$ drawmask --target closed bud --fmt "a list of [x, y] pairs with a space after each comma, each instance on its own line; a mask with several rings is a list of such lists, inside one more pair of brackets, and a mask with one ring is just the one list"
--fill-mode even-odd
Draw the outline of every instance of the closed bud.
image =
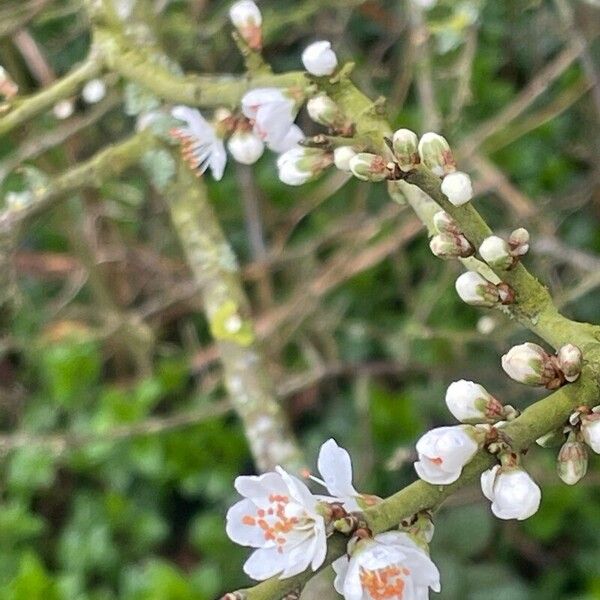
[[452, 218], [449, 214], [444, 211], [439, 211], [434, 214], [433, 219], [433, 224], [436, 230], [440, 233], [447, 233], [460, 234], [460, 231], [456, 222]]
[[65, 99], [56, 103], [53, 108], [53, 113], [56, 118], [60, 120], [64, 120], [68, 118], [73, 114], [74, 110], [74, 105], [71, 99]]
[[505, 414], [503, 405], [495, 398], [481, 385], [471, 381], [462, 380], [451, 383], [447, 390], [445, 398], [446, 403], [449, 410], [456, 419], [465, 423], [494, 423], [505, 419]]
[[350, 161], [356, 154], [353, 148], [349, 146], [341, 146], [334, 149], [334, 163], [337, 168], [342, 171], [346, 172], [350, 172]]
[[421, 162], [435, 174], [441, 177], [456, 170], [456, 164], [450, 146], [445, 138], [433, 132], [430, 132], [423, 135], [420, 140], [418, 146], [418, 151]]
[[557, 387], [556, 383], [560, 381], [560, 374], [557, 369], [556, 362], [543, 348], [536, 344], [527, 342], [523, 344], [512, 347], [507, 354], [502, 357], [502, 367], [509, 377], [516, 381], [527, 385], [538, 386], [545, 386], [550, 388]]
[[320, 41], [312, 43], [302, 52], [302, 62], [307, 71], [311, 74], [319, 77], [331, 75], [336, 70], [338, 62], [336, 54], [331, 48], [331, 43], [328, 41]]
[[357, 153], [349, 162], [350, 170], [354, 176], [361, 180], [375, 182], [382, 181], [388, 177], [389, 173], [385, 159], [379, 155], [368, 153]]
[[515, 260], [511, 254], [510, 248], [508, 243], [500, 237], [492, 235], [486, 238], [481, 244], [479, 250], [479, 254], [486, 263], [493, 268], [504, 270], [508, 270], [515, 264]]
[[307, 103], [307, 110], [310, 117], [315, 122], [333, 129], [347, 130], [349, 125], [339, 107], [330, 97], [325, 94], [320, 94], [309, 99]]
[[581, 433], [585, 442], [591, 447], [594, 452], [600, 454], [600, 413], [593, 413], [581, 416]]
[[232, 5], [229, 12], [230, 20], [248, 46], [253, 50], [260, 50], [262, 46], [262, 15], [257, 5], [252, 0], [240, 0]]
[[82, 97], [84, 101], [88, 104], [94, 104], [99, 102], [105, 97], [106, 93], [106, 85], [104, 81], [100, 78], [96, 78], [91, 80], [86, 83], [82, 90]]
[[558, 364], [566, 380], [570, 382], [577, 380], [581, 372], [583, 358], [581, 350], [576, 346], [572, 344], [567, 344], [559, 349], [557, 353]]
[[333, 159], [331, 154], [318, 148], [296, 147], [286, 152], [279, 157], [277, 161], [280, 180], [286, 184], [296, 186], [301, 185], [316, 178], [324, 169], [331, 165]]
[[475, 306], [492, 307], [498, 304], [510, 304], [514, 299], [514, 295], [511, 289], [505, 284], [495, 285], [476, 272], [472, 271], [468, 271], [458, 277], [455, 283], [456, 290], [461, 299], [466, 303]]
[[253, 164], [260, 158], [264, 150], [264, 142], [251, 130], [245, 131], [241, 130], [237, 130], [229, 139], [227, 143], [228, 150], [236, 161], [242, 164], [248, 165]]
[[516, 257], [519, 257], [525, 255], [529, 249], [530, 234], [525, 228], [518, 228], [511, 233], [508, 239], [508, 243], [511, 250], [511, 254]]
[[457, 425], [459, 426], [442, 427], [436, 428], [425, 433], [417, 442], [416, 447], [419, 460], [413, 464], [417, 474], [422, 480], [435, 485], [448, 485], [458, 479], [464, 466], [469, 463], [479, 448], [481, 442], [476, 429], [469, 425]]
[[430, 248], [433, 254], [438, 257], [443, 259], [454, 258], [465, 258], [474, 254], [474, 249], [465, 237], [459, 234], [453, 234], [443, 233], [433, 236], [430, 242]]
[[420, 159], [418, 149], [418, 138], [415, 132], [408, 129], [399, 129], [393, 134], [392, 143], [393, 151], [397, 162], [400, 168], [404, 172], [408, 172], [414, 169], [420, 163]]
[[569, 485], [574, 485], [585, 476], [587, 470], [588, 460], [588, 453], [585, 444], [578, 440], [575, 435], [571, 435], [561, 448], [557, 457], [557, 471], [560, 478], [563, 482]]
[[9, 100], [16, 96], [18, 92], [18, 86], [4, 68], [0, 65], [0, 95], [4, 96], [5, 100]]
[[445, 176], [441, 184], [441, 189], [451, 203], [455, 206], [461, 206], [470, 201], [473, 197], [473, 191], [470, 177], [465, 173], [459, 171], [455, 171]]
[[525, 470], [518, 467], [508, 467], [497, 465], [491, 469], [484, 472], [481, 476], [481, 485], [483, 494], [491, 501], [491, 510], [496, 517], [506, 520], [512, 519], [523, 520], [533, 515], [538, 510], [541, 499], [541, 490]]

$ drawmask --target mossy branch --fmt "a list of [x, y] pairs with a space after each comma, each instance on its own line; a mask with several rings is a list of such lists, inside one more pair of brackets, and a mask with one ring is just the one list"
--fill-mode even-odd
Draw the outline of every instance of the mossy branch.
[[68, 74], [60, 79], [50, 86], [37, 93], [27, 97], [17, 97], [4, 107], [4, 111], [0, 117], [0, 135], [4, 135], [55, 104], [59, 101], [69, 97], [77, 92], [84, 83], [98, 75], [102, 69], [102, 60], [98, 52], [92, 50], [86, 60]]
[[5, 208], [0, 214], [0, 238], [12, 233], [25, 221], [51, 208], [71, 191], [87, 187], [99, 187], [105, 180], [118, 175], [131, 166], [137, 163], [142, 155], [153, 146], [153, 135], [148, 131], [143, 131], [133, 135], [125, 140], [105, 148], [92, 157], [62, 174], [50, 179], [48, 184], [43, 188], [32, 190], [30, 201], [19, 207], [11, 208]]
[[283, 410], [276, 399], [275, 391], [254, 332], [249, 303], [241, 283], [241, 278], [236, 259], [210, 203], [202, 180], [196, 179], [179, 156], [174, 156], [177, 166], [175, 178], [164, 190], [173, 225], [187, 258], [188, 264], [199, 287], [210, 329], [219, 349], [224, 371], [224, 380], [233, 406], [240, 417], [257, 467], [264, 472], [280, 464], [295, 472], [305, 465], [302, 453], [288, 424]]

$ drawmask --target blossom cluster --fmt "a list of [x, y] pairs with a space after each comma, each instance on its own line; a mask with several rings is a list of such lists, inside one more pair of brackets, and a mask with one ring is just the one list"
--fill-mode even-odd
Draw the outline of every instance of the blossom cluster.
[[[464, 424], [437, 428], [424, 434], [418, 441], [416, 447], [419, 459], [414, 466], [420, 478], [433, 485], [449, 485], [457, 480], [465, 467], [484, 446], [491, 446], [490, 441], [498, 439], [505, 420], [511, 420], [517, 416], [517, 411], [509, 405], [503, 405], [482, 386], [472, 381], [461, 380], [451, 384], [446, 391], [446, 404], [452, 414]], [[491, 511], [500, 519], [526, 519], [537, 511], [541, 497], [540, 489], [520, 465], [516, 455], [509, 449], [499, 456], [502, 464], [485, 471], [481, 476], [482, 492], [491, 503]]]
[[[449, 142], [435, 131], [420, 135], [403, 127], [384, 140], [361, 139], [353, 115], [345, 113], [343, 96], [336, 94], [334, 83], [346, 75], [329, 41], [321, 40], [306, 46], [301, 57], [309, 85], [288, 88], [258, 87], [245, 92], [237, 109], [217, 109], [209, 121], [194, 108], [179, 106], [172, 109], [172, 115], [179, 123], [171, 132], [181, 142], [183, 156], [199, 175], [209, 169], [215, 179], [222, 179], [228, 153], [241, 164], [254, 164], [267, 149], [277, 154], [279, 180], [294, 187], [310, 182], [332, 167], [368, 182], [408, 179], [416, 169], [439, 178], [438, 204], [445, 208], [433, 216], [432, 252], [439, 257], [465, 259], [477, 254], [484, 264], [459, 276], [454, 287], [463, 301], [474, 306], [493, 307], [511, 304], [518, 300], [512, 287], [500, 279], [503, 273], [517, 268], [529, 249], [529, 232], [520, 227], [505, 238], [492, 234], [474, 243], [453, 218], [474, 196], [470, 175], [458, 170]], [[360, 512], [378, 499], [357, 492], [352, 483], [352, 466], [348, 453], [333, 440], [326, 441], [319, 452], [318, 467], [321, 478], [309, 477], [326, 488], [329, 495], [314, 495], [305, 482], [279, 467], [260, 476], [239, 476], [234, 485], [244, 499], [236, 503], [227, 513], [227, 533], [233, 541], [255, 549], [243, 568], [252, 579], [289, 578], [309, 568], [315, 571], [325, 562], [327, 539], [335, 530], [350, 536], [346, 554], [333, 563], [336, 590], [348, 600], [423, 600], [440, 587], [438, 570], [427, 554], [428, 528], [409, 528], [373, 535]], [[534, 515], [541, 503], [541, 490], [523, 467], [519, 448], [514, 449], [503, 427], [520, 414], [513, 407], [502, 403], [477, 382], [462, 380], [451, 383], [446, 392], [446, 407], [461, 424], [431, 429], [416, 442], [415, 472], [424, 482], [441, 487], [454, 484], [476, 456], [486, 451], [498, 458], [498, 463], [483, 472], [480, 478], [481, 489], [497, 518], [522, 520]], [[584, 364], [581, 349], [568, 343], [552, 355], [539, 345], [528, 342], [511, 348], [502, 358], [502, 368], [516, 382], [553, 389], [577, 380]], [[587, 446], [600, 453], [600, 409], [579, 409], [555, 436], [562, 440], [557, 469], [562, 480], [572, 485], [584, 475], [587, 465]], [[248, 52], [262, 51], [262, 14], [252, 0], [240, 0], [231, 7], [230, 18]], [[327, 131], [310, 138], [294, 123], [302, 107], [313, 122]]]
[[[336, 75], [339, 65], [337, 56], [328, 40], [313, 42], [303, 50], [301, 59], [307, 73], [316, 85], [305, 89], [262, 87], [251, 89], [242, 97], [240, 107], [233, 111], [223, 108], [216, 110], [211, 120], [207, 120], [198, 110], [186, 107], [176, 107], [172, 112], [173, 116], [184, 124], [173, 129], [173, 135], [182, 142], [183, 155], [193, 169], [202, 174], [209, 168], [215, 180], [221, 179], [227, 160], [224, 142], [227, 137], [227, 148], [234, 159], [242, 164], [252, 164], [262, 156], [265, 147], [278, 154], [277, 165], [280, 180], [288, 185], [299, 186], [315, 179], [331, 166], [354, 175], [361, 180], [374, 182], [400, 178], [422, 164], [442, 179], [441, 190], [456, 207], [468, 202], [474, 197], [470, 176], [458, 170], [448, 142], [437, 133], [429, 132], [420, 137], [409, 129], [397, 129], [386, 148], [383, 138], [378, 147], [371, 147], [353, 137], [355, 126], [350, 115], [346, 115], [335, 100], [323, 91], [318, 91], [319, 82]], [[230, 19], [249, 51], [260, 52], [262, 45], [262, 16], [256, 4], [250, 0], [240, 0], [230, 8]], [[311, 120], [327, 129], [335, 137], [323, 136], [308, 138], [294, 122], [303, 104]]]
[[[318, 470], [323, 479], [311, 478], [326, 488], [330, 496], [314, 495], [304, 482], [279, 467], [274, 471], [258, 476], [241, 476], [236, 478], [235, 488], [244, 498], [232, 506], [227, 513], [226, 533], [236, 543], [256, 549], [245, 563], [244, 570], [252, 579], [263, 580], [276, 575], [282, 579], [294, 576], [310, 567], [314, 572], [323, 564], [327, 550], [327, 538], [334, 532], [338, 519], [345, 523], [371, 500], [357, 492], [352, 483], [352, 467], [349, 454], [331, 438], [321, 446], [318, 459]], [[348, 553], [333, 563], [336, 574], [335, 589], [348, 600], [383, 600], [388, 599], [421, 600], [428, 597], [428, 588], [440, 591], [439, 572], [416, 537], [405, 531], [391, 531], [377, 536], [363, 535], [348, 545]]]

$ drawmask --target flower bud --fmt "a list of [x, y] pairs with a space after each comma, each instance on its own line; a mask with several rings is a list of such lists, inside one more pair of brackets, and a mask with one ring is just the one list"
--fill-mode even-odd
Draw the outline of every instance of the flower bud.
[[350, 160], [357, 154], [351, 146], [342, 146], [334, 149], [334, 163], [337, 168], [342, 171], [346, 172], [350, 172]]
[[5, 100], [9, 100], [16, 96], [18, 92], [18, 86], [4, 68], [0, 65], [0, 95], [4, 96]]
[[447, 141], [444, 137], [432, 132], [423, 135], [420, 140], [418, 146], [418, 151], [421, 162], [435, 174], [441, 177], [456, 170], [453, 154]]
[[511, 250], [511, 254], [516, 257], [524, 256], [528, 252], [530, 236], [528, 231], [524, 228], [518, 228], [511, 233], [508, 239], [508, 243]]
[[600, 413], [593, 413], [581, 416], [581, 433], [585, 442], [591, 447], [594, 452], [600, 454]]
[[527, 385], [538, 386], [555, 387], [556, 380], [560, 380], [560, 374], [557, 369], [555, 361], [543, 348], [536, 344], [527, 342], [523, 344], [512, 347], [507, 354], [502, 357], [502, 367], [507, 374], [514, 380]]
[[85, 84], [81, 92], [83, 100], [88, 104], [95, 104], [101, 101], [106, 95], [106, 85], [103, 79], [97, 78], [89, 81]]
[[241, 0], [236, 2], [230, 7], [229, 14], [231, 22], [238, 31], [240, 35], [251, 50], [260, 50], [262, 46], [262, 15], [257, 5], [252, 0]]
[[375, 182], [381, 181], [387, 178], [388, 174], [387, 164], [384, 158], [379, 155], [368, 153], [357, 153], [349, 162], [350, 169], [354, 176], [361, 180]]
[[302, 54], [302, 61], [304, 66], [309, 73], [318, 77], [331, 75], [335, 70], [338, 63], [336, 54], [331, 48], [331, 43], [328, 41], [319, 41], [313, 43], [306, 47]]
[[403, 172], [408, 172], [414, 169], [420, 163], [420, 159], [418, 149], [418, 138], [415, 132], [408, 129], [399, 129], [393, 134], [392, 143], [393, 151], [398, 164], [400, 168]]
[[444, 211], [439, 211], [434, 214], [433, 219], [433, 224], [436, 230], [440, 233], [446, 233], [459, 234], [461, 233], [456, 222], [452, 218], [449, 214]]
[[459, 234], [454, 234], [442, 233], [432, 237], [430, 241], [430, 248], [433, 254], [438, 257], [443, 259], [460, 257], [465, 258], [474, 254], [474, 249], [465, 237]]
[[570, 382], [577, 380], [581, 372], [583, 357], [580, 349], [572, 344], [568, 344], [558, 349], [557, 357], [559, 366], [566, 380]]
[[496, 328], [498, 324], [495, 318], [488, 315], [484, 315], [478, 319], [476, 326], [478, 332], [483, 335], [488, 335], [492, 333]]
[[503, 405], [489, 393], [481, 385], [471, 381], [464, 380], [460, 380], [450, 384], [446, 393], [445, 400], [449, 410], [456, 419], [462, 422], [469, 423], [495, 423], [505, 418]]
[[588, 454], [586, 446], [573, 435], [571, 435], [561, 448], [557, 457], [557, 471], [560, 478], [563, 482], [569, 485], [574, 485], [585, 476], [587, 470], [588, 460]]
[[486, 238], [481, 244], [479, 250], [479, 254], [486, 263], [493, 268], [504, 270], [508, 270], [516, 263], [511, 253], [510, 248], [508, 243], [500, 237], [492, 235]]
[[64, 120], [68, 118], [73, 114], [74, 110], [74, 105], [71, 99], [65, 99], [56, 103], [53, 108], [53, 112], [55, 117], [60, 120]]
[[330, 97], [325, 94], [318, 94], [307, 101], [307, 110], [310, 117], [315, 122], [333, 129], [345, 132], [351, 130], [351, 124], [346, 119], [336, 103]]
[[253, 164], [260, 158], [264, 150], [264, 142], [251, 130], [247, 131], [237, 130], [229, 139], [227, 143], [228, 150], [236, 161], [242, 164], [248, 165]]
[[458, 479], [464, 466], [470, 461], [479, 448], [479, 441], [474, 427], [466, 425], [436, 428], [425, 433], [418, 441], [416, 445], [419, 459], [414, 465], [416, 472], [421, 479], [429, 483], [437, 485], [448, 485]]
[[462, 206], [471, 200], [473, 196], [473, 191], [470, 177], [465, 173], [459, 171], [455, 171], [445, 176], [441, 184], [441, 190], [447, 197], [450, 202], [455, 206]]
[[541, 498], [541, 490], [525, 470], [518, 467], [502, 467], [496, 464], [492, 469], [485, 471], [481, 476], [481, 485], [483, 494], [492, 502], [491, 509], [496, 517], [507, 520], [512, 519], [523, 520], [533, 515], [538, 510]]
[[332, 163], [332, 155], [329, 153], [317, 148], [299, 147], [295, 147], [281, 155], [277, 161], [280, 180], [286, 184], [296, 186], [301, 185], [315, 178], [326, 168]]
[[455, 283], [456, 290], [460, 298], [466, 303], [475, 306], [492, 307], [498, 304], [511, 304], [514, 300], [514, 293], [511, 288], [504, 284], [495, 285], [476, 272], [472, 271], [468, 271], [458, 277]]

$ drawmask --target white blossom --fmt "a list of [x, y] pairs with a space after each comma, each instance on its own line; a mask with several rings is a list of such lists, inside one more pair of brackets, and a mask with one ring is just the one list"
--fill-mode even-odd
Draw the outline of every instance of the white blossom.
[[350, 172], [350, 162], [353, 157], [356, 156], [356, 152], [354, 150], [351, 146], [341, 146], [334, 149], [334, 163], [337, 168], [342, 171], [346, 172]]
[[511, 348], [508, 353], [503, 356], [501, 360], [503, 370], [515, 381], [528, 385], [546, 385], [553, 381], [557, 378], [557, 374], [556, 367], [547, 352], [537, 344], [527, 342]]
[[418, 151], [418, 137], [414, 131], [403, 128], [394, 132], [392, 140], [393, 151], [400, 169], [404, 172], [408, 172], [415, 168], [419, 163], [420, 159]]
[[184, 106], [176, 106], [171, 113], [174, 118], [184, 122], [186, 126], [180, 126], [172, 131], [173, 135], [181, 141], [183, 156], [190, 166], [202, 175], [209, 167], [214, 179], [218, 181], [222, 178], [227, 158], [223, 141], [217, 134], [214, 127], [208, 122], [204, 118], [198, 110]]
[[347, 511], [351, 512], [361, 510], [357, 501], [360, 495], [353, 486], [352, 481], [353, 476], [351, 459], [347, 451], [339, 446], [334, 439], [330, 439], [322, 444], [319, 453], [317, 466], [319, 472], [323, 479], [323, 484], [331, 495], [337, 499], [342, 501]]
[[257, 5], [252, 0], [240, 0], [231, 6], [229, 12], [230, 19], [233, 24], [249, 47], [255, 50], [261, 49], [262, 41], [262, 15]]
[[494, 422], [503, 419], [503, 405], [491, 395], [484, 387], [477, 383], [465, 380], [460, 380], [450, 384], [447, 390], [445, 398], [446, 403], [450, 411], [456, 419], [462, 422]]
[[106, 96], [106, 85], [104, 81], [98, 77], [87, 82], [82, 89], [82, 97], [85, 102], [89, 104], [94, 104], [99, 102]]
[[244, 28], [249, 22], [259, 26], [262, 24], [262, 15], [256, 3], [250, 0], [241, 0], [236, 2], [230, 7], [229, 14], [232, 24], [237, 28]]
[[479, 248], [479, 253], [483, 260], [489, 265], [494, 268], [506, 270], [510, 268], [514, 263], [514, 259], [511, 253], [509, 245], [506, 241], [498, 236], [493, 235], [484, 239]]
[[574, 485], [586, 475], [588, 463], [588, 453], [586, 445], [578, 439], [578, 436], [571, 434], [568, 439], [562, 446], [557, 457], [557, 472], [561, 480], [568, 485]]
[[581, 418], [581, 432], [584, 440], [592, 449], [596, 453], [600, 454], [600, 413], [592, 413], [588, 415], [583, 415]]
[[246, 93], [243, 97], [241, 103], [243, 113], [253, 124], [255, 133], [273, 149], [281, 145], [289, 133], [297, 112], [296, 105], [293, 99], [287, 96], [280, 88], [257, 88]]
[[472, 459], [479, 447], [474, 435], [474, 428], [467, 425], [452, 426], [436, 428], [425, 433], [418, 441], [416, 445], [419, 460], [413, 465], [419, 477], [425, 481], [432, 484], [448, 485], [458, 479], [464, 466]]
[[499, 296], [497, 287], [475, 271], [467, 271], [459, 276], [455, 283], [455, 288], [460, 298], [466, 303], [475, 306], [493, 307], [499, 302]]
[[309, 73], [315, 76], [324, 76], [331, 75], [335, 70], [338, 63], [336, 54], [331, 48], [331, 43], [328, 41], [317, 41], [306, 47], [302, 54], [302, 61], [304, 66]]
[[470, 201], [473, 196], [473, 190], [471, 180], [468, 174], [458, 171], [456, 171], [445, 176], [441, 184], [441, 190], [447, 197], [450, 202], [455, 206], [460, 206]]
[[423, 549], [414, 542], [406, 532], [391, 531], [377, 535], [372, 539], [365, 539], [359, 542], [351, 557], [344, 556], [334, 562], [332, 566], [336, 574], [334, 588], [348, 600], [428, 600], [430, 587], [433, 591], [440, 591], [440, 578], [438, 569]]
[[581, 350], [576, 346], [572, 344], [567, 344], [558, 349], [557, 355], [557, 359], [562, 372], [568, 382], [573, 382], [577, 380], [581, 372], [583, 357]]
[[282, 140], [277, 143], [270, 142], [267, 144], [270, 150], [280, 154], [284, 153], [291, 149], [299, 146], [299, 142], [306, 137], [298, 125], [292, 124], [288, 131]]
[[421, 162], [435, 174], [441, 177], [451, 172], [455, 171], [455, 161], [450, 146], [444, 137], [434, 132], [428, 132], [423, 135], [420, 140], [418, 146], [418, 151]]
[[332, 155], [318, 148], [302, 147], [298, 146], [284, 153], [278, 158], [277, 163], [280, 180], [288, 185], [297, 186], [308, 182], [315, 178], [327, 167], [332, 163]]
[[385, 159], [380, 155], [364, 152], [356, 154], [349, 162], [349, 166], [352, 173], [355, 177], [364, 181], [378, 182], [386, 179], [389, 173], [387, 169], [387, 165]]
[[68, 99], [64, 99], [56, 103], [53, 108], [53, 113], [56, 118], [60, 120], [64, 120], [68, 118], [73, 114], [74, 110], [74, 105], [72, 100]]
[[319, 499], [310, 492], [304, 483], [277, 467], [275, 472], [269, 472], [259, 476], [241, 476], [236, 478], [235, 487], [244, 498], [230, 508], [227, 514], [227, 534], [235, 542], [242, 545], [257, 548], [244, 565], [244, 570], [252, 579], [263, 580], [276, 575], [286, 579], [305, 570], [310, 566], [314, 570], [318, 569], [324, 561], [327, 549], [325, 520], [318, 510]]
[[485, 471], [481, 476], [481, 485], [483, 493], [491, 502], [491, 509], [494, 515], [501, 519], [512, 519], [523, 520], [528, 518], [538, 511], [541, 498], [541, 490], [525, 470], [517, 467], [506, 468], [496, 464], [492, 469]]
[[240, 163], [248, 165], [253, 164], [260, 158], [264, 150], [264, 142], [252, 131], [236, 131], [229, 139], [227, 143], [227, 148], [235, 160]]

